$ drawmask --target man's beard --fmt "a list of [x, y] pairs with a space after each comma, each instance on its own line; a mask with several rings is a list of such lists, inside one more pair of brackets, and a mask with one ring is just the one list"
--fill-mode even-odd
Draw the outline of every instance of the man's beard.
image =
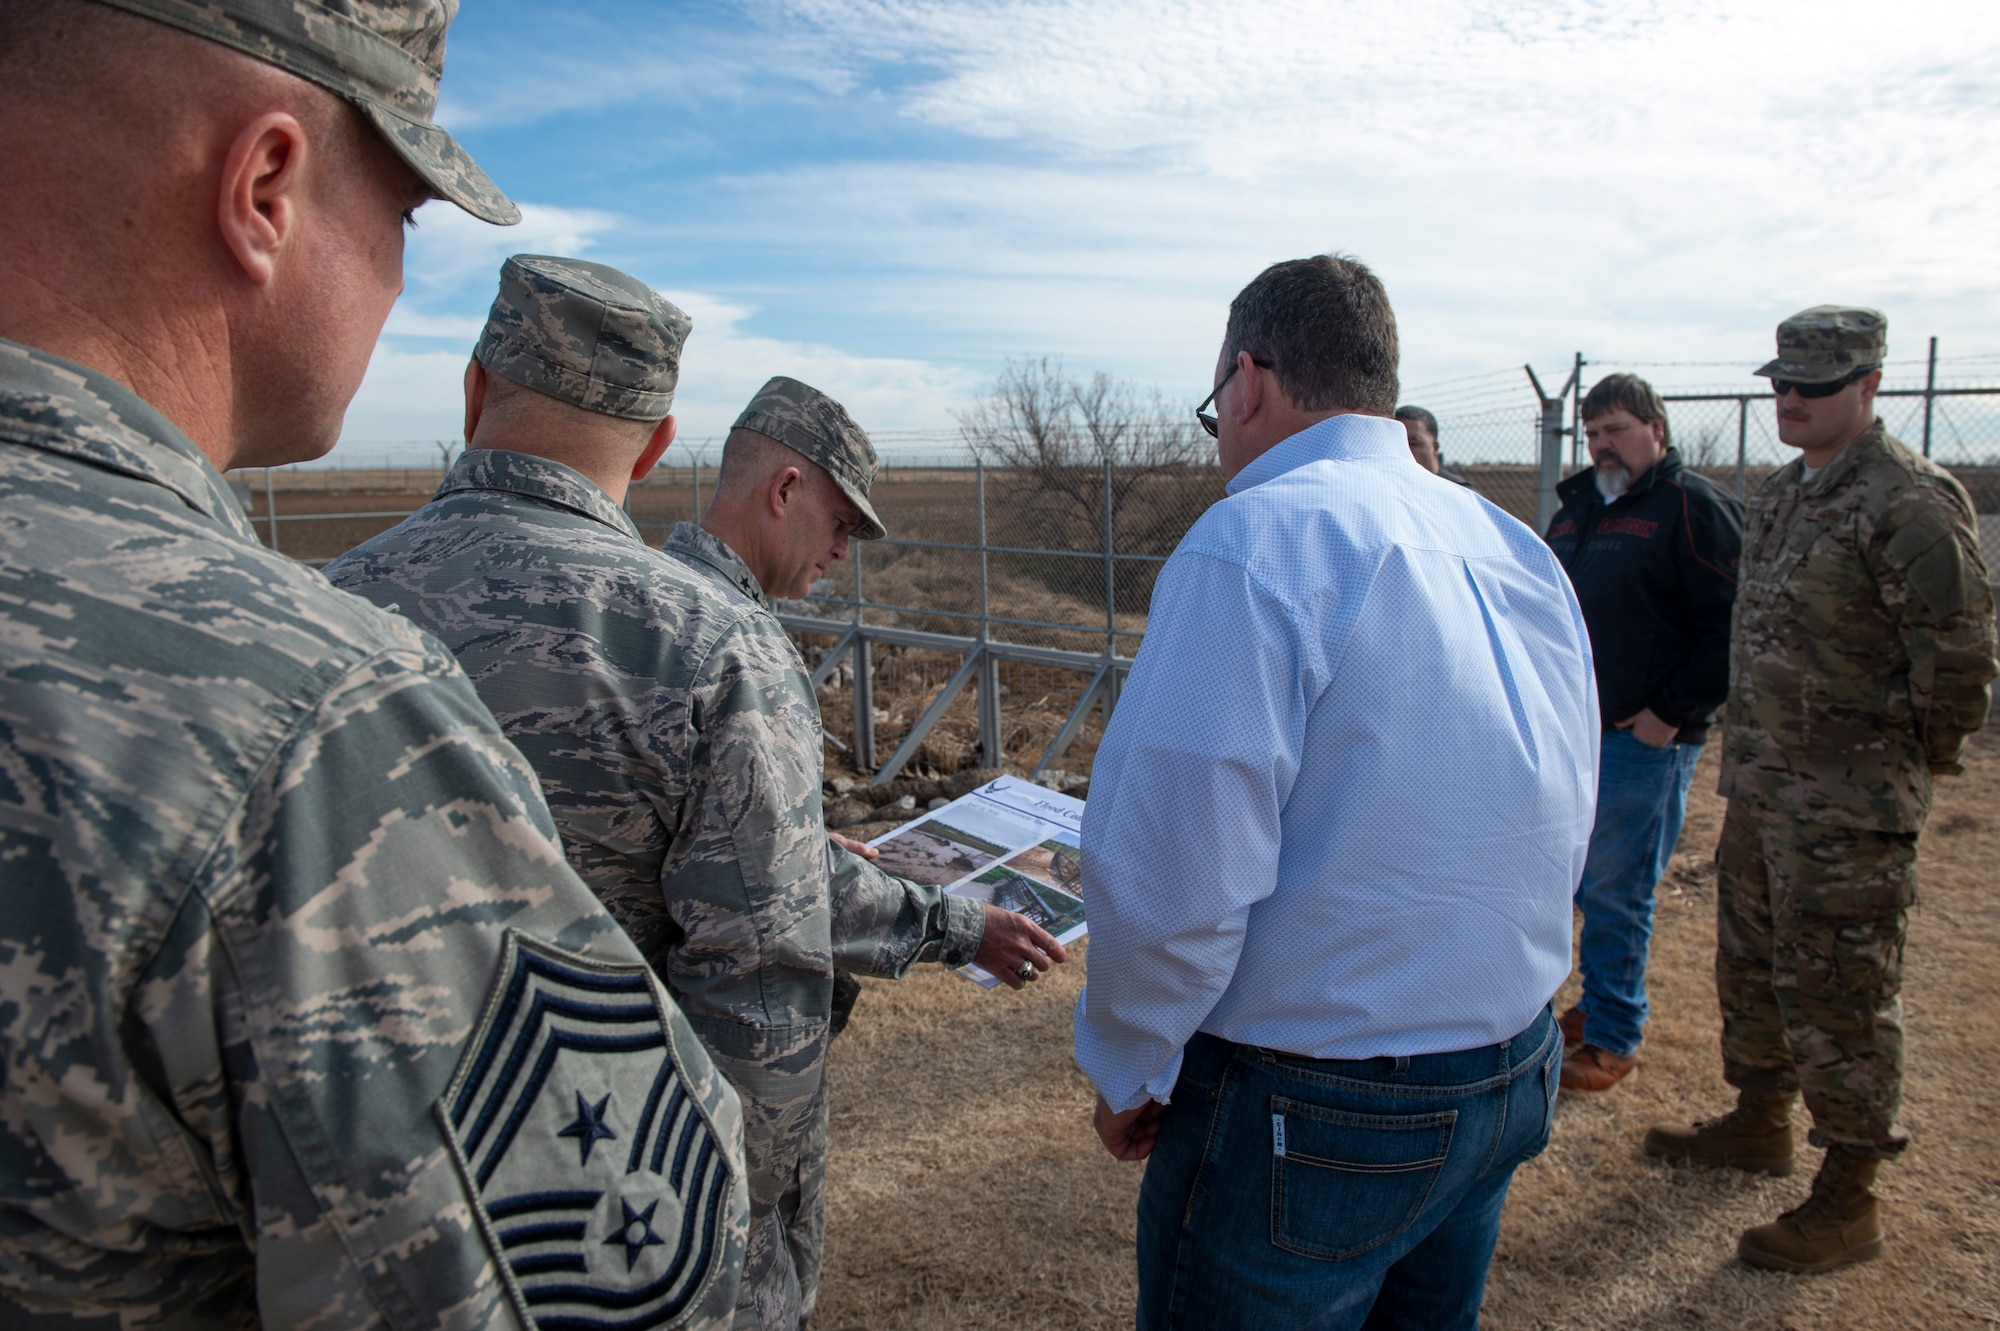
[[1614, 458], [1607, 458], [1606, 462], [1596, 467], [1595, 481], [1599, 494], [1607, 501], [1616, 499], [1628, 490], [1632, 480], [1631, 472], [1622, 462]]

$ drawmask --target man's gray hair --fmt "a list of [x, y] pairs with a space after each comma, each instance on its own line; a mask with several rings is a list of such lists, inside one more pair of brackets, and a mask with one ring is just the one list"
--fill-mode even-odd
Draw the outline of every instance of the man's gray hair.
[[1348, 256], [1326, 254], [1272, 265], [1245, 287], [1231, 303], [1223, 351], [1230, 361], [1243, 351], [1271, 369], [1287, 395], [1303, 411], [1341, 409], [1390, 416], [1397, 398], [1399, 350], [1395, 319], [1383, 284], [1365, 265]]

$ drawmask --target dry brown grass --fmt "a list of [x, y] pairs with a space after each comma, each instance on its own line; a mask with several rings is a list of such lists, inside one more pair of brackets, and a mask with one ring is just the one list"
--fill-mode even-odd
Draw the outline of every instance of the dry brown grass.
[[[1712, 972], [1714, 881], [1710, 860], [1720, 821], [1711, 754], [1697, 779], [1688, 826], [1662, 893], [1652, 970], [1654, 1017], [1636, 1079], [1600, 1098], [1565, 1097], [1551, 1149], [1516, 1176], [1483, 1319], [1490, 1331], [1573, 1328], [1931, 1329], [2000, 1325], [2000, 1135], [1987, 1089], [2000, 1052], [2000, 910], [1990, 867], [2000, 860], [2000, 739], [1979, 739], [1964, 778], [1945, 784], [1922, 857], [1924, 903], [1913, 916], [1905, 995], [1910, 1034], [1906, 1120], [1916, 1142], [1880, 1185], [1892, 1241], [1881, 1261], [1813, 1279], [1753, 1272], [1733, 1262], [1735, 1235], [1802, 1197], [1807, 1176], [1784, 1180], [1668, 1168], [1641, 1157], [1637, 1142], [1649, 1122], [1710, 1114], [1730, 1102], [1719, 1076]], [[870, 981], [852, 1025], [833, 1048], [834, 1108], [828, 1260], [817, 1328], [1118, 1327], [1131, 1324], [1133, 1209], [1140, 1169], [1111, 1161], [1087, 1126], [1091, 1089], [1070, 1060], [1069, 1012], [1083, 975], [1075, 961], [1024, 993], [988, 992], [932, 967], [900, 985]]]

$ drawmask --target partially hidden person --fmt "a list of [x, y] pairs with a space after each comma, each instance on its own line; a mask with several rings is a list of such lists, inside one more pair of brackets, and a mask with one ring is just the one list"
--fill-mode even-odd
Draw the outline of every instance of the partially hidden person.
[[1649, 1013], [1646, 979], [1656, 889], [1681, 835], [1688, 791], [1718, 706], [1727, 694], [1731, 622], [1742, 536], [1742, 505], [1721, 487], [1689, 469], [1673, 445], [1664, 403], [1649, 383], [1633, 374], [1613, 374], [1594, 384], [1581, 406], [1591, 465], [1556, 487], [1560, 506], [1545, 535], [1576, 590], [1590, 634], [1603, 731], [1594, 827], [1576, 902], [1582, 918], [1580, 1000], [1560, 1018], [1569, 1050], [1561, 1076], [1564, 1089], [1596, 1093], [1614, 1087], [1633, 1071]]

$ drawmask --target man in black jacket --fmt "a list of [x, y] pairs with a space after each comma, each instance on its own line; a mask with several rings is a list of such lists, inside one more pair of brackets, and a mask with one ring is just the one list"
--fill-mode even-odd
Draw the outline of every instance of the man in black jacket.
[[1616, 374], [1597, 383], [1581, 409], [1593, 466], [1557, 487], [1562, 506], [1545, 537], [1572, 579], [1591, 638], [1604, 732], [1594, 830], [1576, 900], [1584, 918], [1580, 948], [1583, 996], [1561, 1019], [1569, 1051], [1560, 1076], [1565, 1089], [1608, 1090], [1633, 1068], [1648, 1010], [1645, 981], [1655, 890], [1680, 833], [1689, 785], [1715, 708], [1727, 695], [1731, 622], [1742, 533], [1742, 505], [1721, 488], [1688, 470], [1672, 447], [1663, 403], [1649, 384], [1634, 375]]

